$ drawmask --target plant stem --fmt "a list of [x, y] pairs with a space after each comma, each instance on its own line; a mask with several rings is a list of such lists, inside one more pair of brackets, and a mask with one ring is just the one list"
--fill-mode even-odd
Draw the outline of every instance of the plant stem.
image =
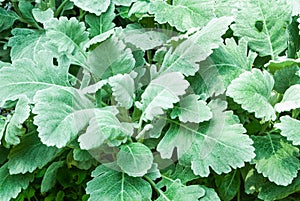
[[56, 17], [59, 16], [62, 11], [64, 7], [69, 1], [70, 0], [64, 0], [59, 6], [54, 13], [55, 18]]

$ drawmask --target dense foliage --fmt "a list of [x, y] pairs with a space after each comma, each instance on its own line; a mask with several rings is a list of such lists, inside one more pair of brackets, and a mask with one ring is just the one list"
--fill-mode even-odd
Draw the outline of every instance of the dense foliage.
[[300, 200], [300, 162], [299, 158], [300, 138], [300, 42], [299, 27], [300, 1], [287, 0], [101, 0], [0, 0], [0, 200], [56, 200], [125, 201], [148, 200], [167, 201], [268, 200]]

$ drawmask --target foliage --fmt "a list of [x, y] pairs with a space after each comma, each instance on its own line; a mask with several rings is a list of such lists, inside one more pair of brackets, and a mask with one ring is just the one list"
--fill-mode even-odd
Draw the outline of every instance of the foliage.
[[202, 201], [219, 200], [297, 200], [300, 195], [299, 151], [300, 145], [300, 3], [290, 0], [219, 0], [100, 0], [0, 0], [0, 201], [17, 200], [68, 200], [111, 201], [156, 200], [160, 201], [181, 200], [198, 200]]

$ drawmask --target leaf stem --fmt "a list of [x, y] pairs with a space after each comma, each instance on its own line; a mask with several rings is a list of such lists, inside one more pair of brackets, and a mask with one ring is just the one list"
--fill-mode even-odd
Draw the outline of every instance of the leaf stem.
[[64, 0], [59, 6], [54, 13], [55, 18], [56, 17], [60, 15], [64, 7], [69, 1], [70, 0]]
[[172, 201], [166, 197], [163, 191], [156, 186], [155, 182], [152, 181], [148, 176], [144, 176], [144, 177], [150, 184], [158, 194], [162, 196], [166, 201]]

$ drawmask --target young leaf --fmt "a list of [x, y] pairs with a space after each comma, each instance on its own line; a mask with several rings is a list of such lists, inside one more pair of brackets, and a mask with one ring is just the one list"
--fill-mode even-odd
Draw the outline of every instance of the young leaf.
[[175, 72], [169, 72], [171, 73], [166, 73], [158, 77], [150, 82], [150, 83], [142, 95], [142, 99], [141, 102], [136, 102], [136, 106], [143, 111], [143, 117], [142, 115], [143, 120], [152, 120], [156, 116], [162, 114], [164, 109], [168, 109], [173, 107], [173, 104], [179, 101], [179, 96], [184, 95], [187, 88], [188, 88], [189, 84], [185, 79], [184, 81], [184, 77], [181, 73]]
[[296, 84], [294, 85], [293, 85], [286, 90], [280, 103], [277, 103], [275, 106], [275, 110], [279, 112], [287, 111], [291, 111], [289, 110], [300, 108], [300, 84]]
[[276, 124], [275, 123], [275, 127], [281, 130], [281, 135], [286, 136], [288, 140], [293, 141], [291, 142], [295, 145], [300, 145], [300, 121], [291, 117], [287, 115], [286, 116], [282, 116], [280, 119], [281, 122]]
[[119, 74], [109, 78], [109, 84], [111, 85], [113, 93], [112, 94], [117, 102], [119, 106], [124, 107], [127, 109], [131, 108], [135, 99], [135, 93], [134, 78], [136, 77], [133, 77], [128, 74], [124, 74], [124, 75]]
[[35, 106], [33, 109], [33, 113], [37, 115], [34, 118], [34, 124], [38, 126], [39, 137], [44, 144], [48, 146], [55, 146], [59, 148], [63, 147], [71, 140], [77, 137], [78, 132], [84, 128], [88, 123], [90, 119], [94, 114], [92, 108], [94, 107], [92, 103], [77, 90], [73, 88], [53, 87], [38, 91], [34, 97]]
[[54, 12], [49, 7], [48, 9], [44, 11], [40, 9], [36, 8], [35, 7], [32, 11], [32, 13], [34, 17], [37, 22], [44, 23], [48, 21], [49, 20], [54, 17]]
[[[291, 16], [291, 7], [287, 4], [285, 0], [264, 0], [260, 1], [252, 0], [247, 1], [242, 1], [240, 2], [238, 11], [236, 12], [235, 23], [232, 27], [235, 36], [244, 37], [249, 43], [250, 48], [254, 51], [258, 52], [261, 57], [270, 55], [272, 59], [276, 59], [280, 53], [286, 49], [288, 40], [287, 29]], [[279, 9], [282, 12], [278, 12]]]
[[[163, 24], [168, 22], [172, 26], [173, 26], [178, 30], [182, 32], [186, 31], [192, 28], [201, 27], [207, 24], [208, 21], [212, 19], [215, 15], [214, 14], [214, 0], [205, 0], [201, 1], [195, 0], [190, 1], [188, 0], [177, 0], [173, 1], [172, 5], [168, 4], [164, 1], [161, 0], [151, 1], [150, 9], [150, 13], [155, 15], [155, 19], [158, 23]], [[176, 13], [176, 15], [173, 14]]]
[[218, 195], [215, 191], [214, 189], [206, 187], [207, 186], [201, 186], [201, 188], [205, 190], [205, 194], [204, 197], [200, 198], [199, 201], [221, 201]]
[[176, 72], [180, 72], [186, 76], [194, 75], [198, 71], [199, 67], [198, 62], [205, 60], [213, 51], [213, 49], [218, 48], [223, 41], [221, 37], [226, 31], [231, 23], [232, 23], [233, 19], [229, 17], [224, 17], [220, 18], [216, 18], [212, 20], [203, 28], [187, 38], [187, 39], [178, 45], [173, 51], [172, 47], [166, 54], [163, 62], [159, 72], [170, 72], [168, 71]]
[[84, 134], [80, 135], [79, 140], [81, 149], [89, 150], [94, 148], [99, 147], [105, 143], [106, 143], [110, 146], [118, 146], [126, 142], [128, 137], [130, 137], [133, 133], [133, 128], [132, 124], [123, 122], [122, 123], [117, 119], [116, 115], [118, 112], [116, 108], [111, 109], [105, 108], [103, 109], [99, 109], [94, 111], [93, 117], [90, 119], [89, 124]]
[[289, 87], [295, 84], [300, 84], [300, 78], [296, 74], [300, 69], [297, 65], [292, 65], [276, 71], [274, 75], [275, 84], [274, 86], [274, 90], [276, 90], [278, 92], [283, 94]]
[[152, 190], [150, 184], [141, 178], [136, 178], [128, 176], [124, 173], [111, 169], [103, 165], [99, 165], [92, 173], [93, 179], [87, 183], [86, 191], [90, 196], [89, 200], [118, 201], [138, 200], [149, 201], [151, 200]]
[[58, 154], [60, 150], [54, 147], [49, 147], [41, 143], [37, 135], [37, 133], [31, 133], [33, 134], [29, 134], [25, 135], [20, 144], [17, 145], [12, 148], [10, 153], [8, 157], [10, 159], [7, 163], [9, 169], [9, 173], [12, 174], [17, 174], [21, 173], [23, 174], [28, 172], [32, 172], [38, 168], [42, 168], [43, 167], [53, 159]]
[[236, 170], [233, 171], [223, 176], [217, 176], [216, 179], [216, 183], [218, 192], [222, 200], [228, 201], [233, 199], [239, 191], [241, 186], [241, 181], [239, 172]]
[[130, 49], [126, 47], [124, 43], [116, 37], [113, 36], [103, 42], [97, 47], [89, 53], [87, 60], [88, 64], [90, 67], [90, 71], [97, 77], [101, 79], [105, 79], [117, 74], [130, 73], [132, 69], [133, 69], [135, 65], [135, 61], [133, 57], [132, 53]]
[[8, 170], [7, 163], [0, 167], [0, 179], [1, 177], [0, 184], [0, 200], [3, 201], [9, 201], [13, 198], [16, 198], [19, 193], [24, 189], [26, 189], [31, 181], [33, 180], [34, 176], [31, 174], [26, 174], [10, 175]]
[[201, 100], [199, 100], [200, 96], [193, 94], [191, 94], [181, 99], [179, 103], [179, 106], [174, 108], [171, 114], [171, 117], [174, 118], [179, 117], [180, 121], [185, 123], [188, 122], [195, 123], [199, 123], [205, 121], [207, 121], [212, 118], [212, 114], [209, 107], [207, 105], [205, 101]]
[[84, 1], [86, 0], [71, 0], [75, 5], [83, 10], [88, 11], [88, 12], [96, 14], [98, 16], [102, 14], [100, 13], [106, 12], [110, 4], [110, 0], [104, 0], [100, 2], [96, 0]]
[[260, 118], [264, 118], [266, 121], [271, 119], [275, 121], [276, 117], [275, 111], [273, 107], [269, 102], [269, 98], [271, 97], [271, 93], [274, 85], [274, 80], [272, 76], [268, 72], [257, 69], [254, 69], [250, 72], [246, 72], [240, 75], [239, 77], [232, 81], [227, 90], [227, 95], [233, 98], [236, 103], [241, 104], [241, 107], [249, 112], [254, 112], [255, 117]]
[[122, 145], [120, 150], [117, 155], [117, 163], [123, 171], [129, 175], [130, 176], [137, 177], [143, 177], [152, 166], [153, 162], [153, 156], [151, 150], [146, 146], [140, 143], [131, 143], [129, 144]]
[[2, 32], [2, 31], [10, 28], [18, 18], [17, 14], [15, 12], [6, 10], [4, 8], [0, 7], [0, 20], [1, 18], [0, 25], [0, 32]]
[[271, 181], [277, 184], [277, 185], [281, 185], [286, 186], [292, 183], [293, 179], [297, 176], [298, 171], [300, 167], [300, 163], [297, 157], [299, 156], [299, 149], [293, 146], [286, 142], [278, 136], [253, 136], [256, 157], [253, 160], [256, 169], [258, 173], [261, 173]]
[[60, 168], [63, 166], [65, 162], [63, 161], [56, 161], [58, 162], [53, 162], [47, 169], [43, 177], [41, 185], [41, 193], [43, 193], [47, 192], [54, 187], [54, 186], [56, 182], [56, 176], [59, 169]]

